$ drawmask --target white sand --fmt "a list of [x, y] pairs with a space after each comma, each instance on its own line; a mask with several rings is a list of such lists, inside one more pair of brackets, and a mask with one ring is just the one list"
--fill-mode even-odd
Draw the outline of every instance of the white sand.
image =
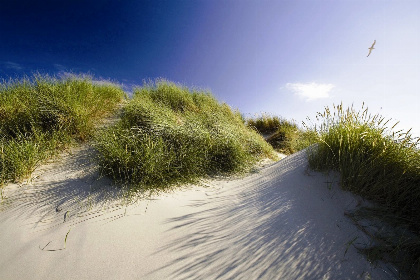
[[[233, 279], [394, 279], [385, 266], [372, 266], [349, 242], [357, 238], [353, 244], [361, 246], [369, 243], [369, 239], [344, 215], [344, 211], [355, 208], [357, 201], [356, 197], [339, 189], [337, 185], [337, 177], [312, 172], [307, 169], [307, 161], [304, 153], [295, 154], [241, 179], [209, 181], [207, 186], [192, 186], [148, 200], [144, 199], [128, 205], [121, 202], [121, 194], [109, 187], [110, 181], [104, 178], [99, 179], [90, 160], [90, 150], [80, 149], [63, 161], [51, 164], [37, 170], [31, 184], [22, 186], [10, 185], [6, 188], [7, 204], [3, 201], [0, 214], [0, 279]], [[64, 240], [68, 232], [65, 250]]]

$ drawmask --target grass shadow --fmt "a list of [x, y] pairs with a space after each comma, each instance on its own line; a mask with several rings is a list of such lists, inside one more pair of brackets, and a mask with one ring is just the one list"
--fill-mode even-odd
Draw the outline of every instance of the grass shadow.
[[130, 203], [130, 199], [134, 199], [132, 195], [128, 196], [127, 192], [121, 187], [115, 187], [110, 179], [100, 176], [97, 165], [93, 162], [95, 151], [92, 147], [84, 146], [76, 148], [72, 154], [62, 155], [60, 160], [40, 167], [33, 173], [33, 177], [24, 184], [10, 184], [4, 191], [4, 198], [0, 205], [0, 211], [6, 214], [8, 218], [13, 219], [22, 218], [30, 221], [30, 228], [35, 231], [44, 231], [65, 225], [69, 227], [73, 227], [83, 222], [115, 219], [124, 215], [124, 208]]
[[[163, 246], [157, 254], [167, 255], [174, 252], [178, 257], [164, 264], [150, 275], [167, 270], [172, 272], [171, 277], [178, 279], [352, 279], [359, 277], [378, 276], [382, 279], [393, 279], [392, 275], [371, 267], [368, 261], [361, 256], [353, 246], [349, 246], [349, 242], [357, 236], [359, 242], [368, 242], [367, 238], [344, 215], [345, 209], [353, 207], [357, 203], [353, 196], [348, 193], [329, 189], [324, 183], [327, 178], [318, 172], [306, 176], [307, 170], [305, 152], [299, 152], [265, 169], [259, 173], [233, 182], [216, 196], [200, 201], [195, 201], [188, 206], [195, 209], [189, 214], [166, 220], [170, 226], [169, 234], [180, 237]], [[337, 178], [328, 178], [328, 181], [334, 181], [337, 189]]]

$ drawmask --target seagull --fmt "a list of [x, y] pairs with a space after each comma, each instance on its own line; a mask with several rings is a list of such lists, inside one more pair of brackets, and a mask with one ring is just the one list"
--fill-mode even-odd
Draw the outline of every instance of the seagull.
[[367, 49], [369, 49], [369, 55], [368, 53], [367, 58], [371, 53], [371, 52], [374, 48], [374, 46], [376, 42], [376, 41], [375, 39], [371, 47]]

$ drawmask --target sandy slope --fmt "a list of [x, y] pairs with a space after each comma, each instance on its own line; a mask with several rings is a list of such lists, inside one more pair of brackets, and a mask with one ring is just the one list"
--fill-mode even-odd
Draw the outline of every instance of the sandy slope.
[[357, 198], [337, 188], [337, 178], [308, 171], [305, 153], [297, 153], [243, 178], [231, 180], [216, 180], [208, 182], [206, 186], [195, 186], [183, 188], [175, 192], [127, 204], [122, 194], [110, 187], [110, 180], [99, 178], [91, 161], [91, 149], [80, 148], [60, 162], [53, 163], [37, 170], [31, 184], [20, 187], [16, 185], [8, 186], [5, 193], [9, 198], [3, 202], [0, 214], [0, 279], [246, 279], [393, 279], [392, 274], [383, 266], [374, 267], [348, 243], [355, 239], [352, 244], [362, 246], [369, 243], [369, 239], [343, 215], [344, 211], [356, 207]]

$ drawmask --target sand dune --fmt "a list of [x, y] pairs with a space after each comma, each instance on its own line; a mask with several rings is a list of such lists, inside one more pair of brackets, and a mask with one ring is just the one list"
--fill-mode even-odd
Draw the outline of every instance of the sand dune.
[[358, 198], [339, 189], [336, 175], [327, 176], [308, 170], [305, 152], [301, 152], [269, 165], [246, 177], [228, 180], [210, 180], [205, 185], [184, 187], [174, 192], [129, 202], [120, 191], [110, 187], [111, 183], [107, 178], [99, 178], [94, 165], [90, 160], [92, 151], [87, 148], [80, 148], [60, 162], [49, 164], [37, 170], [31, 183], [23, 186], [11, 185], [7, 187], [0, 215], [0, 279], [247, 279], [395, 279], [391, 270], [384, 265], [373, 266], [353, 247], [367, 245], [371, 241], [343, 213], [356, 207]]

